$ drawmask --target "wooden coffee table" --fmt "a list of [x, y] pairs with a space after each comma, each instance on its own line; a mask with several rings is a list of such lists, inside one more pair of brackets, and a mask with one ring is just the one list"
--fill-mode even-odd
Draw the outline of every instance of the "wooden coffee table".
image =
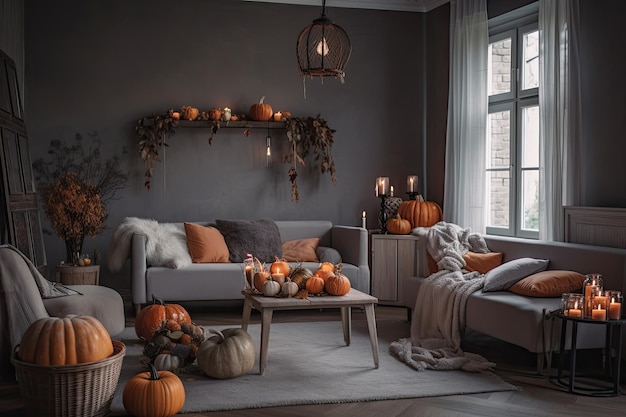
[[325, 309], [330, 308], [337, 308], [341, 309], [341, 315], [344, 339], [347, 346], [350, 346], [351, 328], [351, 307], [363, 307], [365, 311], [373, 356], [375, 368], [379, 367], [378, 344], [374, 306], [379, 302], [377, 298], [354, 289], [351, 289], [349, 293], [343, 296], [309, 296], [306, 300], [295, 297], [269, 297], [244, 293], [245, 297], [242, 318], [242, 328], [247, 331], [252, 308], [259, 310], [262, 316], [261, 329], [260, 364], [260, 374], [263, 375], [266, 367], [269, 341], [269, 335], [273, 312], [275, 310]]

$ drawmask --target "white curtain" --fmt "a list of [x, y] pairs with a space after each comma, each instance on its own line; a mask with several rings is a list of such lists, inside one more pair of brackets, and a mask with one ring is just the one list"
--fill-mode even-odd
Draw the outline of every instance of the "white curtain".
[[481, 233], [485, 232], [485, 146], [488, 105], [487, 86], [488, 54], [488, 20], [485, 0], [451, 0], [450, 53], [450, 69], [448, 115], [445, 166], [444, 203], [444, 220]]
[[563, 207], [569, 205], [579, 205], [581, 197], [581, 167], [582, 137], [578, 45], [577, 28], [579, 20], [579, 11], [578, 0], [539, 0], [539, 13], [540, 52], [539, 56], [540, 76], [539, 101], [540, 107], [540, 239], [563, 241], [565, 223]]

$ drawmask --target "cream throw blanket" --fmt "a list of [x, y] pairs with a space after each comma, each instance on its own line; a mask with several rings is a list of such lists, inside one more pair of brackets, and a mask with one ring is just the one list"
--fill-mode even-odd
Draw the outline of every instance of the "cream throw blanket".
[[468, 272], [463, 269], [466, 265], [463, 255], [469, 251], [487, 253], [489, 250], [482, 236], [450, 223], [440, 222], [428, 229], [418, 228], [412, 232], [428, 239], [427, 249], [441, 270], [426, 278], [420, 287], [417, 297], [412, 319], [410, 339], [402, 339], [390, 345], [390, 352], [399, 359], [417, 370], [430, 369], [445, 370], [460, 369], [468, 371], [480, 371], [492, 368], [495, 364], [488, 361], [479, 355], [463, 352], [460, 347], [465, 325], [465, 309], [467, 298], [474, 292], [482, 288], [484, 281], [484, 275], [474, 272]]

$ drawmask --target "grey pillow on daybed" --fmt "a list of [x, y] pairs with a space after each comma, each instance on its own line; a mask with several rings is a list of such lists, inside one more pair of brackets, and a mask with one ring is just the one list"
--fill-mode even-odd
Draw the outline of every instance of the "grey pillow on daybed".
[[505, 263], [489, 271], [485, 274], [485, 278], [483, 292], [496, 291], [500, 291], [508, 289], [518, 281], [532, 274], [546, 270], [550, 261], [546, 259], [520, 258]]

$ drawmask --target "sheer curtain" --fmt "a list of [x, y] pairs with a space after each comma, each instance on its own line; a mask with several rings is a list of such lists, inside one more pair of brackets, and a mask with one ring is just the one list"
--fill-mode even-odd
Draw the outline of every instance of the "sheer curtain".
[[482, 234], [485, 230], [485, 216], [484, 212], [485, 198], [485, 145], [488, 104], [487, 89], [488, 53], [488, 20], [485, 0], [451, 0], [450, 53], [450, 72], [447, 135], [446, 142], [444, 202], [444, 220]]
[[582, 137], [578, 44], [577, 31], [579, 16], [578, 0], [539, 0], [539, 13], [540, 51], [539, 57], [540, 75], [539, 101], [540, 107], [540, 239], [564, 241], [564, 205], [579, 205], [581, 196], [581, 165]]

